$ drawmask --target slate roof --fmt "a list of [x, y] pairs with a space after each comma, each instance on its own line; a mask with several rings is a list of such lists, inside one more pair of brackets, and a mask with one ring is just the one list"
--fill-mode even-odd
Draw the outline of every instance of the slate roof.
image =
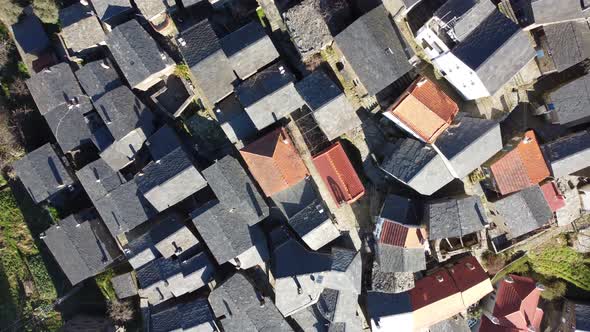
[[303, 240], [312, 250], [317, 250], [340, 236], [340, 232], [333, 222], [330, 216], [325, 208], [319, 200], [315, 200], [307, 206], [288, 219], [288, 223], [291, 227]]
[[412, 308], [409, 294], [406, 292], [398, 294], [394, 294], [372, 291], [368, 291], [367, 296], [367, 312], [370, 319], [371, 327], [373, 331], [387, 331], [394, 328], [402, 330], [413, 330], [414, 326], [412, 314]]
[[342, 291], [326, 288], [321, 294], [318, 302], [316, 306], [325, 319], [330, 322], [329, 329], [330, 332], [350, 332], [362, 330], [361, 322], [359, 316], [357, 315], [358, 299], [358, 294], [352, 292]]
[[156, 249], [155, 244], [152, 238], [150, 232], [143, 234], [136, 238], [135, 238], [128, 242], [123, 251], [127, 258], [130, 265], [136, 270], [148, 263], [162, 256], [161, 255], [160, 252]]
[[220, 320], [224, 330], [228, 332], [251, 331], [275, 331], [280, 332], [293, 331], [289, 325], [281, 315], [269, 297], [265, 297], [258, 293], [250, 281], [240, 273], [236, 273], [222, 283], [209, 294], [209, 302], [216, 317], [226, 316]]
[[222, 129], [231, 143], [241, 143], [242, 141], [254, 136], [258, 132], [254, 124], [240, 103], [235, 94], [232, 94], [217, 104], [216, 115]]
[[189, 249], [197, 245], [199, 241], [189, 228], [185, 226], [181, 219], [177, 216], [172, 215], [171, 217], [164, 220], [159, 224], [151, 229], [149, 233], [155, 247], [164, 258], [169, 258], [174, 255], [178, 256]]
[[244, 107], [255, 127], [260, 130], [274, 123], [304, 105], [304, 102], [294, 86], [295, 77], [283, 64], [277, 63], [256, 74], [240, 84], [236, 89], [236, 93], [240, 102]]
[[221, 46], [237, 75], [243, 80], [250, 76], [279, 57], [279, 54], [262, 26], [257, 22], [252, 22], [229, 34], [220, 40]]
[[576, 328], [583, 330], [590, 330], [590, 306], [581, 304], [575, 304], [575, 320]]
[[407, 47], [404, 43], [399, 32], [395, 31], [384, 6], [380, 5], [362, 16], [335, 37], [335, 41], [360, 80], [370, 94], [375, 95], [410, 71], [412, 67], [408, 61]]
[[135, 179], [138, 185], [138, 189], [149, 202], [160, 212], [176, 204], [202, 189], [208, 184], [198, 171], [187, 154], [182, 147], [178, 147], [160, 159], [147, 165], [140, 174]]
[[582, 61], [590, 56], [590, 30], [587, 22], [577, 22], [568, 22], [548, 25], [543, 28], [552, 59], [557, 71], [562, 71]]
[[46, 230], [42, 238], [60, 267], [72, 285], [74, 285], [105, 270], [108, 266], [119, 254], [116, 245], [101, 222], [92, 215], [87, 215], [71, 215], [60, 221], [58, 225], [54, 225]]
[[381, 165], [381, 167], [384, 171], [398, 180], [404, 183], [421, 194], [428, 195], [432, 194], [453, 180], [453, 177], [447, 168], [442, 158], [438, 155], [434, 149], [417, 140], [407, 138], [398, 140], [393, 147], [392, 151], [385, 158]]
[[105, 161], [100, 158], [95, 161], [88, 164], [78, 171], [77, 170], [76, 175], [90, 199], [94, 202], [100, 199], [110, 192], [126, 182], [125, 178], [118, 172], [113, 170]]
[[[256, 225], [249, 226], [246, 220], [241, 218], [235, 209], [230, 209], [218, 201], [210, 201], [191, 213], [193, 222], [208, 248], [219, 264], [222, 264], [235, 258], [241, 255], [252, 248], [256, 248], [263, 260], [267, 259], [266, 239], [260, 228]], [[242, 266], [244, 269], [248, 266]]]
[[413, 226], [419, 226], [420, 222], [418, 216], [417, 205], [415, 201], [411, 199], [393, 194], [389, 194], [385, 199], [379, 217], [385, 219], [404, 225]]
[[572, 135], [561, 138], [553, 142], [543, 145], [542, 147], [545, 152], [545, 156], [550, 164], [553, 176], [557, 178], [571, 174], [590, 166], [590, 132], [583, 131]]
[[167, 9], [169, 6], [166, 0], [134, 0], [134, 2], [140, 12], [148, 21], [153, 19], [158, 15], [166, 13]]
[[340, 88], [321, 69], [315, 71], [300, 81], [296, 83], [296, 88], [309, 108], [313, 111], [313, 115], [316, 121], [328, 139], [332, 140], [353, 129], [360, 126], [361, 122], [352, 106]]
[[150, 154], [155, 161], [163, 158], [170, 153], [182, 145], [180, 139], [173, 128], [167, 124], [165, 124], [156, 131], [147, 140], [146, 144], [150, 153]]
[[56, 153], [51, 145], [47, 143], [16, 161], [12, 165], [16, 174], [20, 179], [33, 201], [38, 204], [70, 185], [74, 183], [74, 181], [69, 174], [61, 160]]
[[61, 27], [60, 35], [63, 39], [67, 47], [75, 53], [96, 46], [105, 41], [106, 36], [96, 16], [92, 15], [92, 10], [89, 6], [85, 6], [80, 3], [76, 3], [59, 11], [59, 20]]
[[501, 87], [513, 77], [530, 61], [534, 58], [535, 52], [526, 33], [522, 31], [518, 25], [510, 20], [497, 9], [489, 16], [459, 44], [451, 52], [470, 68], [475, 71], [485, 87], [491, 95], [495, 94]]
[[218, 161], [214, 164], [203, 171], [202, 173], [211, 188], [220, 202], [229, 209], [233, 209], [236, 214], [240, 216], [248, 225], [254, 225], [268, 216], [269, 212], [268, 206], [242, 167], [236, 159], [228, 155]]
[[180, 43], [180, 50], [195, 79], [198, 86], [203, 92], [206, 98], [213, 104], [218, 102], [233, 91], [232, 83], [236, 80], [235, 74], [232, 70], [231, 64], [221, 47], [221, 44], [211, 25], [208, 20], [203, 20], [190, 28], [182, 32], [180, 36], [186, 44]]
[[548, 94], [547, 101], [549, 108], [551, 111], [555, 122], [570, 127], [589, 122], [590, 120], [590, 74], [585, 75], [563, 85]]
[[450, 162], [455, 177], [462, 179], [493, 156], [503, 148], [499, 123], [494, 120], [480, 119], [461, 115], [456, 118], [454, 123], [437, 140], [434, 144], [438, 149]]
[[68, 63], [62, 62], [38, 73], [27, 79], [26, 84], [41, 114], [44, 115], [58, 108], [65, 107], [78, 103], [80, 104], [87, 103], [88, 97], [84, 95]]
[[240, 154], [248, 166], [250, 172], [258, 183], [266, 196], [271, 196], [296, 184], [309, 175], [306, 167], [293, 144], [287, 132], [284, 128], [278, 128], [256, 140], [240, 150]]
[[129, 0], [91, 0], [92, 5], [99, 19], [104, 22], [108, 22], [113, 19], [120, 15], [127, 13], [133, 10], [133, 8]]
[[383, 244], [381, 244], [377, 252], [380, 269], [385, 272], [418, 272], [426, 269], [426, 263], [425, 252], [423, 248], [407, 248]]
[[433, 16], [439, 18], [444, 22], [451, 25], [455, 36], [458, 40], [462, 40], [467, 36], [487, 17], [497, 8], [490, 0], [449, 0], [436, 10]]
[[74, 73], [75, 74], [80, 84], [88, 96], [94, 101], [96, 101], [106, 93], [122, 85], [123, 85], [119, 77], [117, 72], [113, 67], [111, 61], [105, 58], [105, 59], [95, 61], [87, 63]]
[[548, 223], [553, 218], [553, 214], [539, 186], [535, 185], [501, 199], [495, 203], [495, 208], [503, 218], [505, 223], [509, 230], [509, 234], [514, 238], [521, 236], [537, 229]]
[[19, 21], [11, 26], [15, 41], [22, 50], [27, 54], [40, 55], [44, 50], [50, 46], [50, 42], [41, 22], [37, 16], [33, 15], [24, 15]]
[[155, 310], [150, 316], [151, 331], [158, 332], [183, 331], [195, 331], [202, 332], [215, 331], [216, 329], [213, 315], [206, 299], [202, 298], [198, 298], [187, 301], [180, 301], [173, 306]]
[[318, 197], [315, 191], [313, 179], [309, 178], [306, 178], [293, 186], [274, 195], [271, 198], [277, 207], [279, 207], [286, 217], [289, 218], [293, 216], [314, 202]]
[[161, 50], [156, 42], [135, 19], [134, 19], [115, 27], [107, 37], [107, 44], [115, 60], [131, 87], [135, 87], [152, 75], [159, 72], [172, 65], [172, 62], [165, 53]]
[[132, 296], [137, 295], [137, 287], [136, 282], [131, 272], [127, 272], [113, 277], [111, 280], [112, 285], [118, 299], [124, 299]]
[[534, 21], [537, 24], [543, 24], [584, 18], [589, 16], [588, 10], [583, 8], [580, 1], [574, 0], [532, 0], [531, 5], [533, 13]]
[[428, 223], [429, 228], [428, 232], [430, 239], [440, 239], [456, 237], [462, 237], [472, 233], [477, 232], [483, 229], [485, 225], [489, 223], [483, 204], [478, 196], [470, 196], [463, 198], [455, 198], [437, 201], [433, 201], [426, 204], [425, 209], [425, 217]]
[[99, 200], [94, 202], [95, 206], [112, 235], [116, 237], [120, 234], [130, 231], [152, 217], [157, 213], [144, 198], [140, 195], [135, 181], [130, 181], [118, 187]]

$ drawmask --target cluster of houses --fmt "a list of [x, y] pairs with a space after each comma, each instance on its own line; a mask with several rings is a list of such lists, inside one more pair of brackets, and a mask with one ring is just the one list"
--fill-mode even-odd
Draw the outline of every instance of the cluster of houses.
[[[531, 240], [555, 226], [569, 224], [587, 208], [576, 187], [564, 188], [563, 181], [590, 166], [590, 92], [586, 73], [552, 88], [533, 111], [519, 108], [500, 118], [475, 117], [464, 104], [477, 100], [498, 98], [508, 90], [531, 85], [524, 73], [537, 67], [539, 78], [575, 70], [590, 54], [590, 29], [583, 1], [525, 1], [512, 7], [486, 0], [446, 0], [416, 28], [410, 41], [399, 28], [399, 20], [423, 12], [424, 0], [378, 1], [374, 7], [362, 1], [360, 16], [340, 1], [333, 13], [315, 1], [259, 1], [271, 21], [270, 2], [282, 16], [300, 59], [321, 52], [334, 67], [322, 66], [302, 74], [267, 23], [256, 20], [256, 5], [249, 17], [231, 25], [197, 13], [231, 10], [235, 1], [98, 0], [78, 2], [59, 11], [61, 31], [52, 43], [36, 15], [27, 11], [11, 31], [31, 75], [26, 84], [53, 137], [11, 166], [35, 204], [50, 205], [67, 212], [40, 236], [73, 286], [112, 268], [117, 274], [111, 281], [118, 299], [140, 301], [146, 331], [362, 331], [468, 331], [467, 322], [460, 316], [478, 304], [484, 313], [470, 324], [480, 331], [540, 331], [544, 314], [538, 305], [543, 286], [528, 278], [511, 274], [494, 286], [478, 259], [485, 250], [499, 253]], [[384, 200], [379, 201], [368, 248], [374, 264], [350, 241], [343, 225], [351, 220], [338, 220], [329, 208], [357, 209], [359, 200], [374, 202], [373, 192], [344, 136], [361, 133], [366, 125], [349, 90], [374, 112], [370, 114], [383, 128], [396, 132], [372, 153], [374, 165], [386, 184]], [[212, 157], [184, 126], [185, 114], [199, 111], [219, 127], [230, 147]], [[480, 189], [447, 195], [448, 188], [461, 181]], [[309, 125], [288, 126], [298, 112]], [[440, 79], [421, 71], [428, 61]], [[563, 135], [547, 133], [558, 126]]]

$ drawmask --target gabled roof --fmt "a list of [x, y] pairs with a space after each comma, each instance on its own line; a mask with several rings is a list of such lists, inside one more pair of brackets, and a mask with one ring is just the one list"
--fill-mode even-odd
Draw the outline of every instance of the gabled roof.
[[153, 19], [157, 16], [166, 12], [169, 6], [170, 6], [167, 0], [133, 0], [138, 9], [141, 14], [149, 21]]
[[189, 228], [183, 223], [179, 216], [171, 215], [171, 217], [167, 218], [151, 229], [149, 233], [155, 247], [164, 258], [169, 258], [174, 255], [177, 256], [197, 245], [199, 241]]
[[128, 242], [123, 251], [130, 265], [136, 270], [157, 258], [162, 256], [156, 248], [153, 240], [150, 233], [148, 232], [137, 237]]
[[[418, 272], [426, 269], [426, 261], [424, 248], [406, 248], [402, 246], [395, 246], [384, 243], [380, 243], [377, 251], [378, 257], [377, 256], [380, 270], [384, 272]], [[411, 229], [412, 232], [418, 232], [418, 230]], [[388, 224], [395, 224], [393, 223], [385, 222]]]
[[279, 57], [279, 53], [261, 25], [256, 22], [252, 22], [229, 34], [220, 40], [222, 48], [235, 71], [242, 81]]
[[393, 105], [389, 108], [385, 114], [386, 117], [394, 116], [401, 124], [403, 129], [407, 130], [409, 128], [412, 135], [426, 143], [431, 143], [448, 128], [455, 116], [459, 110], [458, 105], [431, 81], [426, 78], [422, 78], [415, 81]]
[[244, 147], [240, 152], [253, 176], [260, 186], [266, 196], [271, 196], [296, 184], [309, 175], [307, 169], [292, 142], [288, 134], [284, 128], [278, 128]]
[[457, 237], [462, 237], [475, 232], [481, 231], [488, 222], [489, 224], [483, 204], [478, 196], [469, 196], [462, 198], [454, 198], [429, 202], [425, 206], [425, 218], [428, 224], [428, 234], [430, 239], [441, 239]]
[[462, 40], [466, 37], [486, 18], [497, 8], [490, 0], [448, 0], [440, 7], [439, 7], [432, 16], [437, 17], [447, 24], [451, 26], [455, 36], [458, 40]]
[[382, 219], [386, 219], [393, 222], [410, 227], [419, 227], [420, 225], [417, 208], [417, 203], [415, 200], [393, 194], [389, 194], [385, 199], [379, 217]]
[[172, 65], [171, 61], [165, 53], [161, 50], [156, 42], [135, 19], [134, 19], [115, 27], [107, 37], [107, 44], [115, 60], [131, 87], [135, 87], [152, 75], [157, 73]]
[[268, 216], [269, 212], [268, 206], [242, 167], [236, 159], [228, 155], [203, 171], [202, 173], [211, 188], [220, 202], [229, 209], [233, 209], [235, 214], [239, 215], [248, 225], [254, 225]]
[[34, 75], [26, 81], [27, 86], [41, 114], [44, 115], [58, 108], [65, 107], [78, 103], [80, 104], [87, 103], [87, 96], [84, 95], [70, 67], [67, 63], [63, 62], [44, 70]]
[[523, 139], [511, 150], [490, 165], [490, 169], [494, 178], [495, 184], [500, 194], [504, 195], [521, 190], [531, 185], [537, 184], [549, 176], [550, 172], [535, 135], [534, 131], [531, 130], [526, 132]]
[[587, 22], [567, 22], [548, 25], [543, 28], [552, 59], [557, 71], [562, 71], [582, 61], [590, 56], [590, 30]]
[[240, 142], [254, 136], [258, 132], [254, 124], [240, 103], [235, 94], [232, 94], [217, 104], [216, 115], [222, 129], [226, 135], [230, 142], [243, 144]]
[[229, 60], [221, 47], [221, 44], [211, 25], [208, 20], [204, 20], [182, 32], [180, 36], [184, 42], [180, 46], [180, 50], [195, 79], [198, 86], [203, 92], [206, 98], [213, 104], [218, 102], [233, 91], [232, 84], [236, 79]]
[[365, 189], [362, 183], [339, 141], [337, 143], [313, 157], [313, 162], [325, 184], [329, 189], [335, 202], [338, 204], [344, 203], [351, 204], [365, 194]]
[[93, 6], [98, 18], [102, 21], [108, 23], [111, 19], [115, 19], [117, 16], [122, 15], [133, 10], [133, 8], [129, 0], [91, 0], [92, 6]]
[[590, 306], [584, 304], [580, 304], [576, 303], [574, 308], [575, 314], [575, 320], [576, 328], [582, 330], [590, 330]]
[[309, 177], [302, 180], [298, 183], [285, 190], [282, 191], [272, 196], [271, 199], [287, 218], [293, 217], [296, 214], [304, 209], [318, 199], [318, 196], [314, 188], [315, 185], [312, 178]]
[[590, 74], [585, 75], [563, 85], [548, 94], [547, 99], [548, 108], [552, 111], [553, 120], [558, 123], [570, 127], [589, 122], [590, 120]]
[[197, 331], [201, 332], [214, 331], [215, 327], [214, 318], [206, 299], [202, 298], [198, 298], [187, 301], [180, 301], [173, 306], [169, 307], [155, 308], [151, 315], [150, 320], [151, 331], [157, 332], [184, 331]]
[[135, 179], [138, 185], [138, 189], [154, 208], [161, 212], [185, 199], [205, 187], [208, 184], [198, 171], [185, 151], [180, 146], [160, 159], [147, 165], [139, 175]]
[[501, 87], [513, 77], [530, 61], [534, 58], [535, 52], [527, 35], [520, 27], [505, 16], [498, 10], [496, 10], [482, 22], [462, 41], [456, 47], [452, 49], [452, 53], [476, 73], [478, 77], [491, 95], [495, 94]]
[[49, 228], [42, 237], [53, 256], [72, 285], [74, 285], [105, 270], [119, 254], [119, 252], [114, 241], [102, 223], [92, 212], [88, 214], [71, 215], [62, 220], [56, 225]]
[[11, 165], [26, 189], [33, 201], [38, 204], [75, 182], [72, 179], [61, 160], [56, 153], [51, 145], [48, 143], [22, 157]]
[[566, 203], [564, 195], [562, 194], [554, 181], [550, 181], [545, 183], [546, 184], [541, 185], [541, 189], [545, 198], [549, 205], [550, 209], [554, 212], [564, 207], [565, 207]]
[[335, 41], [361, 82], [371, 95], [375, 95], [410, 71], [412, 67], [408, 61], [407, 47], [399, 34], [394, 28], [383, 5], [380, 5], [362, 16], [335, 37]]
[[398, 329], [406, 331], [410, 331], [414, 329], [414, 323], [412, 315], [412, 308], [410, 300], [410, 296], [408, 292], [393, 294], [386, 293], [375, 291], [367, 291], [367, 313], [369, 317], [372, 331], [389, 331], [393, 329]]
[[315, 71], [300, 81], [296, 83], [296, 88], [299, 92], [307, 105], [313, 112], [313, 116], [328, 140], [332, 140], [353, 129], [361, 125], [361, 121], [347, 98], [339, 87], [328, 77], [324, 71], [320, 69]]
[[409, 138], [405, 138], [397, 140], [390, 153], [385, 158], [381, 165], [381, 167], [385, 172], [423, 195], [430, 195], [437, 191], [453, 180], [453, 178], [441, 156], [431, 147], [417, 140]]
[[209, 294], [209, 302], [216, 317], [225, 316], [219, 320], [225, 331], [270, 331], [283, 332], [292, 331], [292, 329], [279, 312], [270, 298], [264, 296], [258, 292], [250, 281], [240, 273], [236, 273], [222, 283]]
[[324, 207], [319, 200], [315, 200], [294, 215], [288, 219], [288, 223], [291, 227], [312, 250], [317, 250], [340, 236], [340, 232], [334, 223]]
[[551, 166], [553, 176], [557, 178], [571, 174], [590, 166], [590, 132], [586, 131], [582, 131], [573, 135], [561, 138], [553, 142], [543, 145], [542, 147]]
[[167, 124], [165, 124], [156, 131], [147, 140], [146, 144], [151, 155], [154, 161], [160, 160], [175, 150], [182, 145], [180, 139], [173, 128]]
[[537, 24], [544, 24], [565, 21], [583, 18], [590, 16], [587, 9], [582, 7], [582, 2], [575, 0], [532, 0], [531, 5], [533, 13], [534, 22]]
[[127, 272], [116, 276], [110, 279], [114, 290], [118, 299], [124, 299], [132, 296], [137, 295], [137, 287], [135, 279], [131, 272]]
[[42, 23], [36, 15], [24, 15], [19, 21], [11, 26], [15, 41], [22, 50], [27, 54], [41, 55], [41, 53], [50, 46], [50, 41], [43, 27]]
[[[266, 260], [268, 255], [265, 236], [257, 225], [249, 226], [246, 220], [241, 218], [235, 209], [229, 208], [217, 201], [210, 201], [191, 213], [193, 222], [208, 248], [218, 263], [222, 264], [235, 258], [241, 255], [252, 248], [257, 251], [263, 260]], [[243, 269], [248, 268], [248, 262], [240, 262]]]
[[244, 81], [236, 89], [236, 93], [240, 102], [244, 107], [250, 118], [258, 130], [260, 130], [274, 123], [304, 105], [304, 102], [294, 86], [295, 76], [281, 63], [276, 63]]
[[85, 6], [80, 3], [76, 3], [68, 7], [64, 8], [59, 11], [59, 20], [61, 28], [60, 36], [62, 37], [67, 47], [75, 53], [96, 46], [105, 41], [106, 36], [96, 16], [92, 15], [92, 10], [89, 6]]
[[119, 77], [117, 72], [113, 67], [112, 63], [106, 57], [105, 59], [89, 62], [76, 71], [75, 74], [80, 84], [88, 96], [94, 101], [96, 101], [106, 93], [122, 85], [123, 85]]
[[539, 186], [535, 185], [522, 190], [509, 196], [503, 198], [495, 203], [496, 209], [503, 218], [509, 230], [511, 237], [515, 238], [535, 230], [541, 227], [547, 223], [553, 218], [553, 214]]
[[329, 322], [329, 331], [340, 332], [350, 332], [362, 330], [362, 324], [357, 314], [358, 300], [358, 294], [354, 293], [354, 292], [342, 291], [326, 288], [321, 294], [318, 302], [315, 306], [323, 317]]
[[110, 192], [126, 182], [125, 178], [118, 172], [114, 170], [103, 160], [100, 158], [95, 161], [88, 164], [76, 172], [76, 175], [90, 199], [94, 202], [100, 199]]
[[446, 159], [448, 159], [452, 168], [452, 172], [455, 177], [462, 179], [493, 156], [503, 148], [499, 123], [494, 120], [482, 119], [470, 117], [460, 113], [461, 115], [456, 117], [454, 122], [437, 140], [434, 144]]

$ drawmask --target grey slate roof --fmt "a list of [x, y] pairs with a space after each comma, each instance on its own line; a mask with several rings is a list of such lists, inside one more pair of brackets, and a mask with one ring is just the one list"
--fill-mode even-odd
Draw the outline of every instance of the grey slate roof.
[[340, 232], [333, 222], [330, 216], [327, 212], [325, 208], [319, 200], [315, 200], [307, 206], [288, 219], [288, 223], [303, 240], [312, 250], [317, 250], [340, 236]]
[[68, 48], [75, 52], [79, 52], [95, 46], [105, 41], [106, 36], [96, 16], [93, 15], [92, 10], [89, 6], [85, 6], [80, 3], [75, 3], [59, 11], [59, 21], [61, 26], [61, 30], [60, 34]]
[[478, 196], [470, 196], [462, 198], [453, 198], [428, 202], [425, 206], [425, 218], [428, 224], [428, 233], [430, 239], [440, 239], [458, 237], [462, 237], [475, 232], [482, 230], [489, 222], [487, 218], [483, 204]]
[[308, 307], [295, 313], [290, 316], [298, 325], [303, 331], [318, 332], [327, 332], [328, 330], [329, 323], [321, 314], [315, 306], [311, 306], [313, 307]]
[[42, 238], [71, 284], [74, 285], [105, 270], [108, 266], [119, 254], [116, 245], [111, 237], [102, 223], [91, 214], [87, 215], [71, 215], [60, 221], [58, 225], [54, 225], [47, 230]]
[[27, 154], [19, 160], [15, 161], [12, 165], [16, 173], [34, 202], [39, 203], [60, 191], [74, 182], [64, 166], [62, 162], [49, 143]]
[[117, 16], [122, 15], [133, 10], [133, 8], [129, 0], [91, 0], [92, 5], [99, 19], [104, 22], [108, 23], [111, 19], [115, 19]]
[[217, 105], [216, 116], [222, 129], [228, 138], [232, 143], [237, 143], [252, 137], [258, 132], [254, 124], [240, 103], [235, 94], [231, 94]]
[[562, 71], [582, 61], [590, 56], [590, 30], [587, 22], [577, 22], [568, 22], [548, 25], [543, 28], [555, 67], [558, 71]]
[[250, 76], [279, 57], [279, 55], [270, 38], [267, 36], [265, 31], [258, 22], [252, 22], [229, 34], [220, 40], [221, 46], [237, 75], [243, 80]]
[[522, 31], [518, 25], [510, 20], [497, 9], [488, 17], [460, 43], [451, 52], [470, 68], [475, 71], [480, 79], [491, 95], [495, 94], [499, 89], [513, 77], [530, 61], [534, 58], [535, 52], [526, 33]]
[[196, 83], [203, 92], [206, 98], [213, 104], [218, 102], [233, 91], [232, 84], [236, 79], [229, 60], [221, 48], [220, 42], [217, 36], [213, 30], [208, 20], [203, 20], [190, 28], [182, 32], [180, 36], [184, 41], [185, 45], [181, 43], [180, 50], [196, 81]]
[[553, 142], [543, 145], [543, 149], [551, 167], [553, 176], [557, 178], [571, 174], [590, 166], [590, 134], [588, 131], [584, 131], [565, 137], [561, 138]]
[[271, 198], [275, 204], [279, 207], [285, 216], [285, 217], [290, 218], [307, 207], [319, 198], [318, 197], [314, 189], [313, 179], [303, 179], [298, 183], [284, 190], [273, 195]]
[[475, 169], [493, 156], [503, 148], [499, 123], [494, 120], [481, 119], [465, 116], [460, 113], [455, 119], [455, 121], [437, 140], [434, 144], [446, 159], [450, 161], [455, 177], [462, 179]]
[[575, 323], [576, 327], [577, 330], [586, 331], [590, 330], [590, 306], [582, 304], [577, 303], [574, 310], [576, 319]]
[[41, 22], [37, 16], [33, 15], [24, 15], [19, 21], [11, 26], [15, 41], [26, 54], [31, 54], [40, 55], [46, 48], [50, 46], [50, 42]]
[[308, 106], [313, 112], [314, 118], [328, 139], [332, 140], [356, 127], [360, 126], [361, 122], [355, 111], [342, 91], [325, 73], [323, 70], [316, 70], [302, 80], [296, 83], [296, 88]]
[[248, 176], [238, 161], [233, 157], [228, 155], [218, 161], [214, 164], [203, 171], [202, 173], [219, 201], [228, 209], [233, 209], [235, 213], [249, 225], [253, 225], [266, 218], [269, 214], [269, 208], [252, 181]]
[[510, 231], [510, 235], [515, 238], [528, 233], [541, 227], [547, 223], [553, 217], [553, 213], [550, 208], [539, 186], [535, 185], [503, 198], [495, 203], [496, 209], [503, 218]]
[[105, 58], [105, 59], [89, 62], [76, 71], [75, 74], [81, 86], [88, 96], [90, 96], [93, 101], [96, 101], [106, 93], [122, 85], [123, 85], [119, 77], [117, 72], [113, 67], [112, 62]]
[[147, 165], [143, 170], [143, 175], [138, 175], [135, 179], [138, 185], [138, 189], [154, 208], [160, 212], [176, 204], [205, 187], [208, 184], [198, 171], [187, 154], [182, 147], [178, 147], [160, 159]]
[[124, 299], [132, 296], [137, 295], [137, 286], [134, 278], [131, 272], [127, 272], [116, 276], [111, 279], [112, 286], [115, 291], [117, 298]]
[[164, 2], [167, 0], [133, 0], [138, 9], [141, 13], [148, 21], [151, 20], [160, 14], [166, 13], [169, 4]]
[[173, 306], [159, 309], [151, 315], [151, 331], [156, 332], [185, 331], [200, 332], [211, 332], [216, 331], [213, 315], [206, 299], [198, 298], [187, 302], [183, 301], [178, 303]]
[[420, 221], [418, 217], [417, 205], [415, 201], [411, 199], [393, 194], [389, 194], [385, 199], [379, 217], [385, 219], [404, 225], [412, 226], [416, 226], [420, 225]]
[[405, 292], [397, 294], [392, 294], [373, 291], [368, 291], [367, 296], [367, 313], [371, 322], [372, 329], [375, 331], [387, 331], [393, 328], [399, 329], [403, 331], [408, 331], [414, 329], [412, 313], [413, 311], [410, 299], [409, 293]]
[[325, 319], [330, 321], [329, 332], [353, 332], [362, 330], [362, 325], [359, 316], [357, 315], [358, 299], [358, 294], [350, 292], [337, 290], [326, 288], [321, 294], [318, 302], [316, 306]]
[[100, 199], [110, 192], [126, 182], [123, 176], [119, 172], [115, 171], [107, 165], [105, 161], [100, 158], [95, 161], [88, 164], [78, 171], [77, 170], [76, 175], [90, 199], [94, 202]]
[[531, 3], [533, 14], [535, 24], [545, 24], [554, 22], [558, 22], [583, 18], [590, 16], [587, 8], [583, 9], [580, 1], [576, 0], [532, 0]]
[[404, 43], [399, 32], [395, 31], [393, 26], [383, 5], [380, 5], [358, 19], [335, 37], [335, 41], [360, 80], [370, 94], [375, 95], [410, 71], [412, 67], [408, 61], [407, 47]]
[[414, 139], [406, 138], [397, 141], [391, 152], [385, 159], [381, 165], [382, 169], [389, 174], [418, 192], [429, 196], [453, 180], [453, 177], [447, 168], [442, 158], [438, 155], [434, 149]]
[[553, 117], [558, 123], [569, 127], [585, 123], [590, 121], [590, 74], [587, 74], [570, 82], [549, 93], [547, 100], [548, 104], [553, 106]]
[[141, 83], [150, 76], [159, 72], [172, 65], [170, 58], [161, 50], [156, 42], [135, 19], [134, 19], [115, 27], [107, 37], [107, 44], [115, 60], [131, 87], [134, 87]]
[[130, 181], [118, 187], [99, 200], [95, 202], [95, 206], [114, 238], [118, 235], [129, 231], [143, 223], [156, 214], [156, 212], [144, 198], [140, 194], [135, 181]]
[[386, 244], [379, 244], [378, 250], [377, 250], [380, 269], [384, 272], [418, 272], [426, 269], [426, 263], [425, 252], [423, 248], [406, 248], [394, 246]]
[[181, 146], [181, 142], [178, 136], [173, 128], [166, 124], [160, 128], [152, 135], [148, 139], [146, 144], [153, 159], [154, 160], [160, 160], [180, 146]]
[[434, 325], [430, 327], [431, 331], [436, 332], [470, 332], [471, 330], [468, 325], [467, 320], [457, 315], [456, 317], [445, 320]]
[[277, 63], [256, 74], [240, 84], [236, 89], [236, 93], [240, 102], [244, 107], [254, 125], [260, 130], [274, 123], [304, 105], [304, 101], [296, 90], [294, 85], [295, 77], [283, 64]]
[[440, 18], [444, 22], [451, 25], [457, 39], [462, 40], [467, 36], [493, 12], [497, 7], [489, 0], [449, 0], [436, 10], [433, 16]]
[[225, 331], [229, 332], [252, 331], [273, 331], [280, 332], [293, 331], [281, 315], [273, 303], [270, 298], [264, 297], [256, 291], [251, 282], [240, 273], [236, 273], [211, 292], [209, 296], [209, 301], [216, 317], [226, 316], [219, 321]]
[[81, 104], [86, 103], [88, 98], [83, 93], [68, 63], [62, 62], [38, 73], [34, 75], [25, 82], [41, 114], [44, 115], [54, 110], [77, 102]]
[[124, 248], [124, 252], [131, 266], [136, 270], [157, 258], [161, 257], [160, 252], [156, 249], [154, 241], [153, 241], [150, 233], [148, 232], [130, 241]]
[[180, 254], [197, 245], [199, 242], [195, 235], [183, 223], [177, 216], [171, 216], [150, 230], [151, 238], [156, 248], [164, 258], [169, 258], [174, 255], [179, 256]]
[[238, 209], [231, 209], [217, 201], [210, 201], [191, 213], [191, 216], [199, 234], [200, 234], [209, 250], [215, 258], [218, 263], [222, 264], [233, 259], [254, 248], [258, 251], [263, 260], [268, 258], [268, 251], [266, 247], [266, 240], [263, 232], [257, 225], [249, 226], [246, 221], [236, 213]]

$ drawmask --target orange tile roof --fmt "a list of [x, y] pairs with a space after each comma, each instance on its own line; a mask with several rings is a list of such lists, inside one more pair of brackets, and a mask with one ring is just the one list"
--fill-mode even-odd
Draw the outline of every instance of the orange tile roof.
[[262, 137], [240, 150], [240, 152], [246, 163], [250, 171], [266, 195], [271, 196], [296, 184], [306, 177], [309, 173], [286, 131], [282, 128], [278, 128]]
[[515, 148], [493, 163], [490, 167], [491, 171], [496, 183], [496, 186], [500, 194], [504, 195], [518, 191], [538, 183], [549, 176], [550, 172], [545, 161], [534, 132], [532, 130], [525, 132], [525, 137]]
[[435, 141], [437, 137], [445, 131], [453, 120], [459, 109], [457, 104], [449, 97], [435, 84], [426, 78], [420, 78], [415, 81], [397, 101], [386, 111], [398, 118], [401, 122], [413, 131], [426, 142], [431, 143]]
[[343, 202], [352, 203], [364, 195], [365, 189], [361, 181], [353, 167], [339, 141], [328, 149], [313, 157], [313, 162], [324, 182], [329, 189], [335, 202], [339, 204]]

